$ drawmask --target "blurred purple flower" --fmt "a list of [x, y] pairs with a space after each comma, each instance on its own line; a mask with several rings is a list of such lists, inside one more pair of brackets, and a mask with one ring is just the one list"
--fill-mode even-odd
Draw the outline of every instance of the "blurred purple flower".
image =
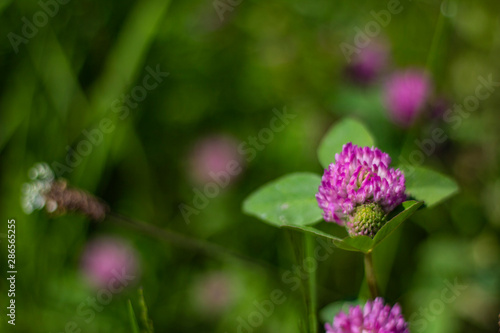
[[[89, 242], [85, 248], [81, 258], [81, 263], [82, 273], [91, 285], [97, 288], [107, 288], [109, 283], [115, 283], [113, 281], [126, 284], [128, 282], [116, 277], [128, 276], [131, 282], [138, 279], [139, 271], [139, 262], [137, 253], [127, 242], [119, 238], [105, 237], [100, 237]], [[126, 285], [122, 285], [124, 288]]]
[[405, 178], [402, 172], [398, 169], [389, 168], [391, 159], [388, 154], [384, 153], [377, 148], [361, 147], [349, 143], [344, 145], [341, 153], [335, 155], [335, 161], [325, 171], [316, 198], [320, 207], [323, 211], [323, 216], [326, 221], [335, 222], [341, 225], [347, 225], [350, 235], [367, 235], [372, 237], [385, 221], [385, 216], [406, 199], [405, 190]]
[[449, 99], [443, 96], [437, 96], [430, 104], [430, 116], [435, 119], [442, 119], [443, 116], [446, 110], [450, 108], [451, 104]]
[[431, 91], [431, 81], [429, 77], [423, 70], [415, 69], [408, 69], [396, 72], [389, 78], [385, 86], [385, 102], [392, 120], [398, 125], [405, 128], [411, 126], [419, 115], [423, 108]]
[[194, 304], [201, 313], [208, 315], [217, 315], [222, 313], [232, 305], [235, 299], [234, 286], [230, 275], [224, 272], [221, 271], [217, 272], [213, 272], [203, 275], [195, 284], [193, 290], [193, 298]]
[[369, 45], [364, 48], [360, 49], [360, 51], [348, 66], [347, 68], [347, 72], [354, 81], [363, 84], [368, 84], [375, 80], [387, 66], [389, 61], [389, 47], [386, 42], [378, 41], [372, 41]]
[[193, 181], [199, 184], [205, 184], [215, 180], [220, 174], [224, 173], [232, 180], [237, 176], [230, 172], [231, 167], [235, 162], [241, 168], [243, 164], [242, 156], [238, 151], [238, 142], [231, 137], [219, 135], [215, 135], [203, 139], [197, 142], [190, 153], [189, 160], [189, 169], [190, 175]]
[[388, 305], [384, 305], [384, 300], [380, 297], [372, 301], [367, 301], [363, 309], [360, 305], [354, 307], [350, 306], [348, 313], [341, 312], [334, 317], [333, 325], [325, 324], [326, 333], [409, 333], [408, 325], [401, 313], [401, 307], [396, 303], [392, 308]]

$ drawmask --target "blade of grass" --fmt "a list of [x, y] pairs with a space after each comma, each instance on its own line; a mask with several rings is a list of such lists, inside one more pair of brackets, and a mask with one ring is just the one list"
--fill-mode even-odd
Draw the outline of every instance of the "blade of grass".
[[140, 331], [136, 317], [133, 309], [132, 304], [130, 299], [128, 299], [127, 304], [129, 317], [131, 328], [133, 333], [140, 333]]
[[[119, 34], [118, 39], [108, 56], [103, 72], [90, 91], [90, 107], [87, 119], [84, 123], [88, 126], [95, 121], [96, 117], [104, 117], [111, 107], [113, 102], [128, 89], [130, 84], [135, 81], [140, 70], [143, 65], [143, 60], [152, 42], [158, 31], [158, 27], [170, 4], [169, 0], [148, 0], [136, 2]], [[75, 171], [74, 180], [89, 190], [95, 189], [97, 183], [100, 178], [108, 157], [111, 145], [119, 132], [116, 128], [113, 132], [109, 133], [100, 145], [94, 147], [92, 154], [84, 157], [82, 162]], [[114, 125], [124, 127], [125, 123]]]
[[96, 112], [101, 114], [109, 108], [112, 101], [120, 95], [134, 79], [138, 72], [142, 64], [143, 59], [157, 33], [159, 24], [161, 20], [164, 16], [170, 4], [170, 0], [147, 0], [145, 1], [138, 1], [135, 6], [131, 11], [118, 37], [117, 41], [109, 55], [102, 74], [94, 86], [90, 94], [93, 108], [92, 112]]
[[154, 333], [154, 329], [152, 320], [149, 318], [147, 306], [144, 297], [143, 289], [141, 286], [138, 291], [139, 295], [139, 306], [141, 310], [140, 318], [142, 325], [146, 330], [146, 333]]
[[[437, 56], [437, 52], [444, 29], [445, 18], [442, 14], [440, 10], [438, 16], [438, 17], [434, 34], [432, 39], [430, 48], [428, 56], [426, 63], [426, 67], [432, 74], [433, 70], [433, 67]], [[441, 8], [441, 5], [438, 7]]]
[[[317, 301], [316, 268], [310, 272], [306, 270], [307, 276], [306, 280], [302, 280], [302, 288], [301, 288], [304, 300], [306, 317], [305, 315], [305, 320], [301, 320], [301, 331], [312, 333], [317, 333], [318, 328], [317, 325]], [[296, 265], [303, 268], [306, 259], [311, 257], [314, 261], [314, 235], [307, 233], [303, 233], [299, 231], [290, 229], [286, 229], [286, 233], [290, 242]]]
[[[87, 98], [81, 87], [76, 74], [72, 66], [71, 62], [53, 30], [49, 26], [40, 33], [44, 34], [43, 38], [34, 38], [27, 46], [28, 53], [35, 69], [35, 73], [46, 92], [45, 95], [52, 108], [56, 111], [59, 116], [65, 123], [69, 110], [85, 110], [89, 106]], [[75, 126], [71, 124], [66, 123], [66, 126]]]

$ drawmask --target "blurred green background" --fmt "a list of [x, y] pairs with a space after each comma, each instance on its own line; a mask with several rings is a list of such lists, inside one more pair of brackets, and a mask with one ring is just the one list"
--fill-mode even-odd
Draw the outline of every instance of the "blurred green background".
[[[231, 1], [70, 1], [48, 8], [47, 2], [1, 0], [0, 5], [0, 67], [0, 147], [2, 234], [7, 234], [7, 219], [16, 218], [16, 327], [6, 324], [7, 288], [6, 278], [0, 279], [1, 332], [64, 332], [68, 322], [75, 321], [82, 332], [132, 332], [127, 301], [139, 317], [140, 310], [137, 287], [141, 285], [156, 332], [247, 332], [238, 328], [276, 288], [282, 290], [286, 298], [252, 332], [302, 332], [303, 296], [281, 277], [294, 266], [289, 235], [240, 212], [243, 199], [259, 186], [286, 173], [300, 171], [322, 172], [315, 151], [326, 130], [346, 114], [362, 120], [373, 132], [382, 149], [394, 156], [407, 156], [415, 147], [414, 138], [426, 138], [434, 127], [444, 128], [449, 138], [423, 164], [457, 179], [461, 192], [438, 207], [419, 212], [375, 253], [375, 262], [388, 303], [401, 302], [406, 319], [432, 304], [446, 286], [445, 281], [459, 281], [468, 287], [437, 315], [425, 320], [426, 329], [413, 332], [496, 332], [498, 325], [500, 282], [500, 173], [499, 92], [495, 92], [455, 129], [438, 117], [423, 117], [410, 130], [400, 129], [389, 121], [380, 98], [383, 78], [370, 85], [356, 85], [345, 74], [347, 62], [338, 45], [344, 42], [352, 44], [357, 30], [374, 19], [370, 12], [388, 9], [385, 1]], [[433, 77], [435, 96], [445, 96], [451, 105], [474, 93], [480, 75], [500, 82], [500, 3], [496, 1], [467, 1], [401, 0], [402, 9], [378, 35], [390, 44], [391, 61], [385, 73], [404, 67], [426, 67]], [[135, 231], [104, 222], [97, 224], [74, 214], [52, 217], [40, 211], [25, 215], [20, 204], [21, 188], [33, 163], [66, 163], [68, 145], [74, 149], [85, 137], [82, 131], [95, 129], [105, 117], [115, 126], [72, 171], [62, 174], [72, 185], [86, 190], [107, 201], [113, 211], [226, 248], [251, 258], [252, 262], [218, 257], [175, 246]], [[178, 205], [193, 203], [194, 189], [204, 187], [193, 179], [193, 153], [204, 139], [220, 135], [242, 143], [269, 126], [275, 108], [297, 116], [250, 160], [242, 162], [243, 171], [186, 224]], [[127, 239], [140, 255], [141, 280], [118, 295], [89, 323], [77, 314], [78, 305], [97, 294], [82, 278], [79, 260], [87, 242], [103, 234]], [[363, 279], [362, 257], [358, 254], [336, 250], [318, 269], [319, 309], [334, 301], [356, 298]], [[122, 120], [113, 103], [142, 84], [149, 68], [170, 73]], [[0, 271], [7, 271], [7, 240], [0, 237]], [[39, 19], [36, 33], [25, 26]], [[214, 3], [230, 9], [219, 15]], [[55, 15], [41, 15], [49, 9]]]

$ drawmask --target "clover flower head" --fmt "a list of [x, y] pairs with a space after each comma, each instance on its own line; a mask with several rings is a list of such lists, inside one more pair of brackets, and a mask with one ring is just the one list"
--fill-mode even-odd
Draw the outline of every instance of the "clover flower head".
[[385, 104], [388, 109], [390, 118], [398, 125], [405, 128], [412, 125], [422, 110], [429, 96], [431, 88], [431, 82], [429, 77], [423, 70], [415, 69], [409, 69], [396, 72], [389, 78], [385, 86]]
[[405, 179], [403, 173], [398, 169], [389, 168], [391, 160], [388, 154], [384, 153], [377, 148], [362, 147], [349, 143], [344, 145], [341, 153], [335, 155], [335, 161], [325, 171], [316, 198], [320, 207], [323, 211], [324, 220], [347, 226], [350, 235], [365, 235], [373, 237], [386, 221], [386, 215], [406, 199], [405, 190]]
[[333, 324], [326, 323], [325, 328], [327, 333], [409, 333], [408, 324], [402, 315], [400, 306], [397, 304], [392, 307], [388, 305], [384, 305], [384, 300], [380, 297], [372, 301], [367, 301], [363, 308], [359, 305], [354, 307], [350, 307], [347, 313], [341, 312], [334, 317]]

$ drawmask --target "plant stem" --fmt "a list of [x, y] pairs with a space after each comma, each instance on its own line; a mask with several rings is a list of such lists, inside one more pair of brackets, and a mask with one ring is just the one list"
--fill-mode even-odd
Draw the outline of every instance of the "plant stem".
[[369, 253], [366, 253], [364, 258], [365, 272], [367, 282], [372, 298], [376, 298], [378, 295], [378, 290], [375, 275], [372, 257], [372, 252], [367, 252]]
[[304, 245], [305, 249], [304, 256], [304, 266], [308, 265], [305, 264], [306, 260], [313, 260], [315, 264], [312, 270], [308, 272], [307, 284], [307, 288], [305, 291], [307, 303], [308, 314], [309, 330], [312, 333], [317, 333], [318, 329], [317, 312], [317, 287], [316, 280], [317, 262], [314, 256], [314, 246], [315, 244], [313, 236], [309, 234], [304, 234]]
[[150, 224], [127, 217], [114, 212], [110, 212], [105, 215], [107, 219], [117, 225], [122, 226], [139, 231], [143, 233], [164, 241], [173, 245], [192, 250], [202, 252], [208, 255], [225, 259], [243, 261], [252, 265], [266, 268], [274, 272], [276, 268], [267, 263], [255, 260], [244, 255], [218, 245], [202, 240], [195, 239], [176, 232], [154, 226], [155, 225]]

